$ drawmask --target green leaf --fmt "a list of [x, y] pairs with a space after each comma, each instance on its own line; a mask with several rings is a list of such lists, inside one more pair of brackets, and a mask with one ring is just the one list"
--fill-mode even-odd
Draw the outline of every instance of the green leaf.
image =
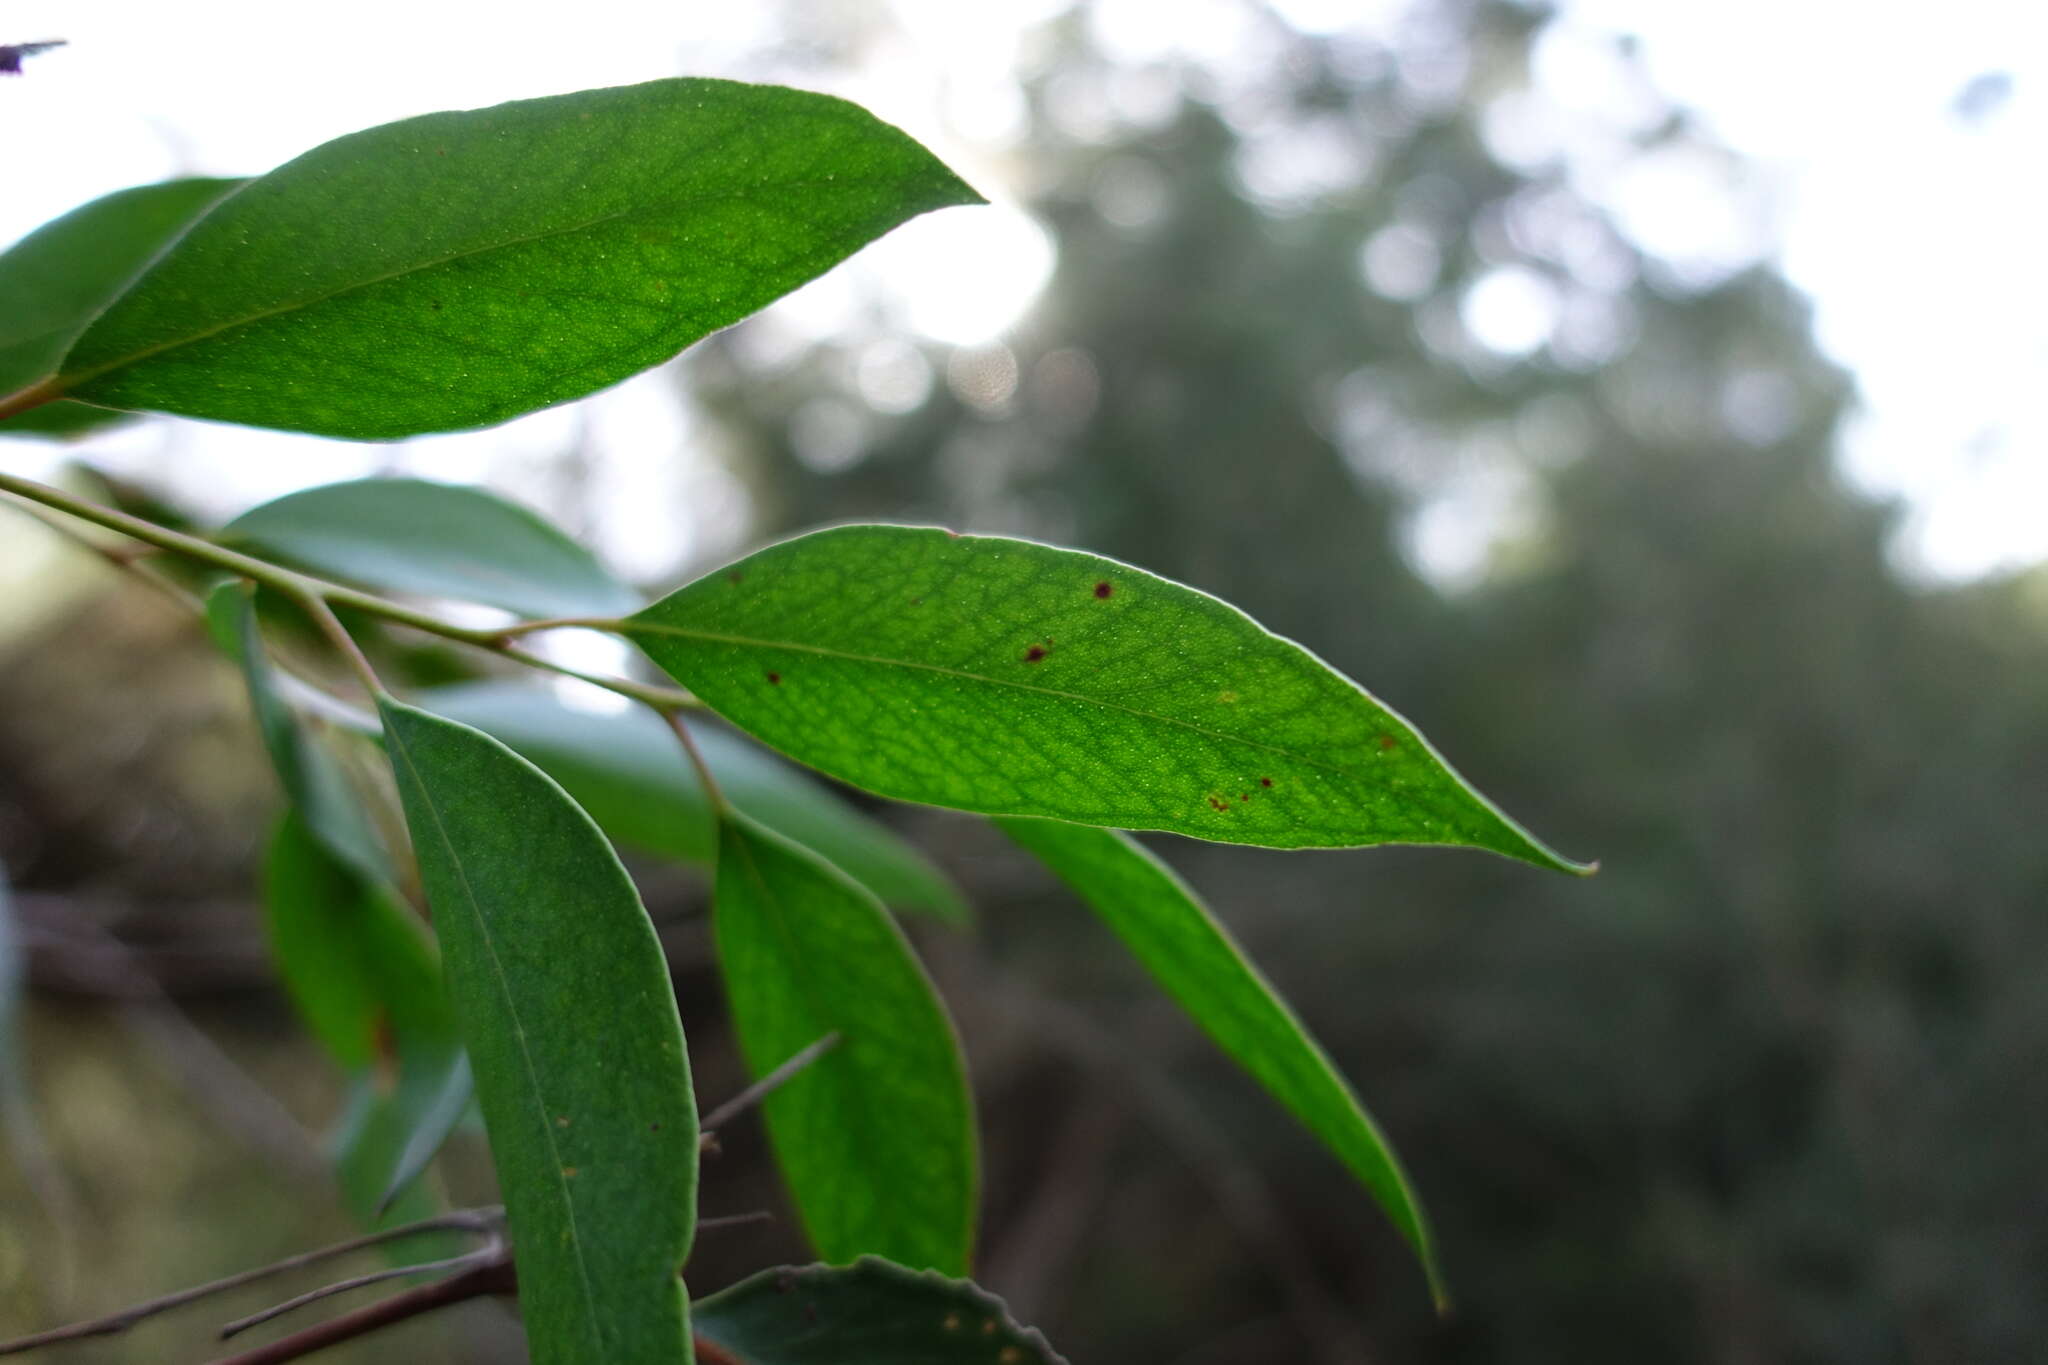
[[1470, 845], [1561, 870], [1585, 871], [1542, 846], [1457, 777], [1410, 725], [1312, 654], [1210, 596], [1108, 559], [1033, 543], [895, 526], [843, 526], [775, 545], [686, 586], [626, 621], [625, 629], [657, 663], [735, 725], [803, 763], [885, 796], [993, 814], [1035, 816], [1275, 847], [1338, 847], [1390, 843]]
[[441, 944], [449, 990], [469, 1048], [475, 1083], [509, 1216], [529, 1344], [535, 1365], [688, 1362], [687, 1307], [678, 1275], [696, 1222], [697, 1126], [687, 1055], [666, 963], [636, 891], [602, 833], [556, 784], [510, 750], [476, 730], [382, 697], [387, 744]]
[[394, 1060], [393, 1051], [411, 1041], [452, 1053], [455, 1033], [435, 957], [412, 913], [389, 892], [334, 856], [297, 812], [282, 817], [270, 844], [265, 871], [265, 899], [272, 945], [284, 982], [303, 1018], [331, 1055], [348, 1068], [360, 1068]]
[[[679, 744], [659, 718], [642, 707], [604, 715], [571, 708], [539, 688], [510, 682], [490, 681], [436, 690], [420, 699], [425, 708], [492, 734], [550, 774], [614, 838], [641, 851], [690, 862], [710, 864], [716, 852], [716, 816]], [[692, 735], [720, 787], [736, 808], [833, 863], [888, 904], [957, 921], [967, 918], [966, 904], [953, 884], [914, 848], [878, 822], [868, 819], [790, 766], [720, 728], [692, 724]]]
[[1217, 1044], [1322, 1141], [1372, 1194], [1420, 1258], [1439, 1308], [1447, 1303], [1427, 1219], [1392, 1149], [1335, 1067], [1274, 989], [1263, 978], [1191, 888], [1130, 837], [1119, 832], [1042, 820], [1000, 819], [995, 822], [1008, 836], [1035, 854], [1091, 906], [1153, 976]]
[[416, 918], [391, 890], [335, 856], [294, 811], [282, 818], [269, 848], [264, 889], [272, 949], [288, 991], [309, 1028], [338, 1062], [355, 1071], [376, 1071], [374, 1111], [359, 1129], [359, 1140], [344, 1144], [340, 1164], [344, 1193], [356, 1214], [369, 1222], [424, 1170], [459, 1120], [470, 1093], [469, 1074], [436, 959]]
[[376, 882], [391, 876], [390, 862], [362, 804], [334, 757], [304, 729], [299, 716], [280, 698], [262, 644], [255, 603], [255, 586], [239, 580], [219, 584], [205, 599], [208, 626], [217, 646], [241, 667], [259, 732], [286, 794], [312, 834], [333, 853]]
[[[781, 1268], [764, 1271], [694, 1305], [698, 1337], [724, 1352], [729, 1365], [1066, 1365], [1037, 1331], [1017, 1326], [1001, 1301], [971, 1283], [907, 1270], [872, 1257], [848, 1267]], [[713, 1365], [709, 1352], [699, 1352], [700, 1365]]]
[[714, 916], [715, 936], [741, 1048], [755, 1076], [765, 1074], [825, 1035], [837, 1032], [840, 1043], [765, 1102], [768, 1125], [778, 1159], [814, 1247], [827, 1261], [846, 1262], [866, 1253], [950, 1274], [966, 1273], [978, 1199], [976, 1143], [964, 1064], [950, 1021], [901, 931], [869, 893], [815, 855], [737, 815], [721, 824]]
[[530, 617], [611, 616], [637, 609], [643, 599], [615, 579], [588, 551], [533, 512], [481, 489], [406, 478], [374, 478], [338, 483], [292, 493], [248, 511], [225, 526], [218, 537], [225, 544], [282, 560], [319, 574], [379, 589], [493, 605]]
[[79, 438], [109, 425], [134, 419], [135, 414], [69, 401], [58, 401], [34, 408], [0, 421], [0, 437], [19, 437], [60, 440]]
[[12, 394], [54, 375], [67, 351], [94, 318], [128, 287], [150, 261], [209, 209], [242, 182], [233, 180], [182, 179], [118, 191], [93, 201], [41, 227], [0, 255], [0, 395]]
[[489, 424], [596, 391], [660, 362], [794, 288], [914, 215], [979, 198], [913, 140], [851, 104], [819, 94], [712, 80], [674, 79], [409, 119], [333, 140], [250, 184], [185, 238], [82, 336], [62, 367], [67, 390], [92, 402], [361, 439], [384, 439]]

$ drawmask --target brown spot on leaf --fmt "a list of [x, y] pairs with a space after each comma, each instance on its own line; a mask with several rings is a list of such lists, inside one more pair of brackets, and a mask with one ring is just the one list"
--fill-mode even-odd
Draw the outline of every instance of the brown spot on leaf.
[[1251, 793], [1247, 791], [1240, 794], [1240, 803], [1248, 803], [1251, 798]]
[[1207, 798], [1207, 802], [1212, 809], [1219, 812], [1227, 812], [1230, 808], [1228, 801], [1216, 794], [1210, 794]]
[[579, 1173], [579, 1169], [572, 1166], [564, 1166], [561, 1173], [564, 1179], [574, 1179]]
[[743, 582], [745, 576], [743, 572], [735, 570], [727, 573], [727, 578], [729, 583], [737, 585]]
[[771, 671], [766, 673], [766, 680], [771, 685], [779, 686], [782, 680], [779, 672]]
[[1397, 742], [1395, 738], [1392, 734], [1382, 734], [1379, 738], [1379, 745], [1382, 751], [1390, 751], [1396, 747]]
[[1114, 589], [1112, 584], [1106, 581], [1101, 581], [1094, 584], [1093, 595], [1099, 599], [1106, 599], [1112, 596]]
[[1043, 660], [1047, 654], [1046, 648], [1040, 645], [1034, 644], [1028, 648], [1024, 655], [1024, 662], [1035, 663]]
[[1274, 785], [1273, 780], [1269, 777], [1261, 777], [1260, 782], [1261, 786], [1265, 788], [1270, 788]]

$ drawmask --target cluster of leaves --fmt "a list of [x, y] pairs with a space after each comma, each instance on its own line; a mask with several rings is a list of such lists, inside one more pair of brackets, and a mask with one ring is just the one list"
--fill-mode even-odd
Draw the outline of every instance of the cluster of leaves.
[[[1191, 890], [1122, 830], [1280, 848], [1455, 844], [1577, 872], [1472, 790], [1409, 724], [1310, 653], [1213, 598], [1119, 562], [1035, 543], [899, 526], [839, 526], [764, 549], [647, 604], [553, 527], [482, 492], [393, 479], [317, 488], [259, 508], [203, 539], [1, 475], [0, 490], [116, 529], [218, 574], [203, 607], [216, 639], [239, 664], [289, 804], [271, 846], [265, 889], [277, 959], [312, 1032], [362, 1082], [340, 1165], [343, 1186], [366, 1220], [425, 1204], [420, 1176], [475, 1096], [505, 1196], [522, 1310], [535, 1361], [682, 1361], [701, 1360], [1054, 1360], [968, 1284], [978, 1190], [976, 1131], [964, 1063], [945, 1010], [888, 908], [960, 919], [961, 898], [923, 858], [761, 747], [876, 795], [985, 815], [1072, 886], [1215, 1041], [1320, 1138], [1377, 1198], [1443, 1295], [1427, 1223], [1394, 1155], [1344, 1080]], [[0, 433], [62, 435], [144, 410], [370, 441], [476, 426], [581, 397], [660, 361], [796, 286], [911, 216], [978, 197], [912, 140], [845, 102], [779, 88], [678, 79], [405, 121], [338, 139], [252, 182], [186, 180], [116, 193], [57, 220], [0, 259]], [[766, 1102], [770, 1137], [821, 1268], [775, 1272], [692, 1307], [679, 1277], [695, 1228], [700, 1122], [664, 955], [614, 843], [715, 868], [714, 932], [741, 1048], [758, 1076], [827, 1039], [835, 1044]], [[508, 680], [398, 697], [377, 676], [337, 610], [537, 663], [518, 642], [568, 624], [619, 634], [686, 690], [604, 679], [639, 709], [598, 716]], [[280, 667], [279, 633], [310, 622], [356, 668], [375, 715], [339, 705]], [[401, 842], [351, 763], [367, 745], [388, 759], [406, 839]], [[478, 629], [380, 594], [498, 607], [509, 624]]]

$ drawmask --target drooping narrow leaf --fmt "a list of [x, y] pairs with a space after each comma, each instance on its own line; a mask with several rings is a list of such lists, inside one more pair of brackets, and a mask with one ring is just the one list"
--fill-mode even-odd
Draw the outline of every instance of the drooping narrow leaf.
[[866, 1253], [953, 1275], [966, 1273], [978, 1200], [976, 1143], [964, 1065], [950, 1021], [902, 933], [870, 894], [818, 857], [739, 815], [722, 822], [714, 908], [715, 937], [739, 1040], [752, 1072], [761, 1076], [827, 1034], [838, 1033], [839, 1044], [767, 1100], [765, 1109], [775, 1152], [813, 1245], [825, 1260], [844, 1263]]
[[258, 624], [253, 583], [233, 581], [218, 585], [206, 598], [207, 622], [216, 645], [240, 666], [260, 735], [287, 796], [312, 835], [371, 881], [390, 876], [389, 860], [358, 797], [332, 755], [305, 729], [298, 714], [281, 699], [264, 650]]
[[407, 478], [372, 478], [338, 483], [296, 492], [251, 509], [222, 528], [219, 539], [229, 546], [252, 550], [326, 576], [378, 589], [494, 605], [531, 617], [609, 616], [637, 609], [642, 598], [615, 579], [592, 554], [535, 513], [482, 489]]
[[1052, 821], [1004, 818], [995, 822], [1009, 837], [1038, 856], [1104, 920], [1157, 981], [1231, 1057], [1316, 1135], [1371, 1193], [1419, 1257], [1440, 1307], [1446, 1300], [1432, 1239], [1422, 1207], [1388, 1142], [1325, 1053], [1194, 892], [1166, 866], [1124, 833]]
[[488, 424], [596, 391], [653, 365], [799, 285], [910, 217], [979, 198], [909, 137], [854, 106], [824, 95], [714, 80], [673, 79], [409, 119], [330, 141], [252, 183], [178, 243], [81, 337], [62, 368], [68, 390], [91, 402], [376, 440]]
[[443, 951], [445, 975], [464, 1036], [511, 1226], [523, 1316], [535, 1365], [688, 1362], [687, 1307], [678, 1275], [695, 1225], [697, 1131], [687, 1055], [666, 964], [636, 891], [597, 826], [545, 775], [503, 745], [475, 730], [385, 697], [379, 701], [389, 751]]
[[[716, 853], [716, 820], [701, 785], [674, 737], [656, 716], [642, 707], [605, 715], [573, 709], [535, 686], [489, 681], [436, 690], [420, 699], [425, 708], [490, 733], [548, 772], [617, 840], [642, 851], [690, 862], [711, 863]], [[890, 905], [961, 921], [966, 905], [956, 887], [915, 848], [875, 821], [869, 820], [789, 765], [719, 727], [691, 724], [690, 731], [720, 787], [735, 807], [768, 827], [819, 854]]]
[[[63, 357], [90, 321], [130, 284], [152, 258], [240, 182], [235, 180], [183, 179], [119, 191], [88, 203], [30, 234], [0, 256], [0, 397], [25, 389], [55, 374]], [[0, 423], [0, 435], [75, 435], [127, 415], [71, 401], [35, 409]]]
[[882, 795], [998, 815], [1023, 815], [1277, 847], [1334, 847], [1394, 843], [1471, 845], [1561, 870], [1584, 871], [1541, 845], [1460, 779], [1409, 724], [1312, 654], [1210, 596], [1111, 560], [1034, 543], [897, 526], [849, 526], [809, 534], [768, 548], [682, 588], [628, 620], [626, 630], [654, 660], [735, 725], [805, 764]]
[[721, 1360], [700, 1349], [698, 1365], [1066, 1365], [1038, 1332], [1015, 1324], [1001, 1300], [970, 1283], [927, 1272], [915, 1273], [876, 1258], [864, 1258], [849, 1267], [816, 1266], [765, 1270], [693, 1306], [698, 1337], [725, 1356]]
[[337, 858], [295, 811], [283, 817], [269, 848], [264, 887], [271, 946], [287, 989], [312, 1032], [343, 1066], [373, 1076], [374, 1112], [360, 1127], [361, 1140], [345, 1144], [341, 1157], [342, 1185], [353, 1210], [370, 1222], [397, 1191], [415, 1181], [448, 1137], [469, 1099], [469, 1071], [445, 993], [438, 962], [419, 925], [390, 889]]

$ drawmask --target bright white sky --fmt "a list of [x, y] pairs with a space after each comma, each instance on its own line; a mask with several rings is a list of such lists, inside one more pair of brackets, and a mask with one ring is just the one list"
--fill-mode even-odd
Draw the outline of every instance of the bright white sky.
[[[1902, 562], [1933, 577], [1966, 577], [2048, 558], [2048, 414], [2031, 398], [2048, 364], [2048, 202], [2033, 173], [2048, 142], [2048, 7], [2022, 0], [1950, 0], [1937, 12], [1882, 0], [1569, 1], [1536, 66], [1545, 99], [1566, 113], [1611, 119], [1637, 98], [1603, 53], [1602, 34], [1636, 32], [1655, 83], [1755, 165], [1739, 176], [1669, 167], [1580, 178], [1640, 244], [1710, 271], [1767, 251], [1815, 302], [1823, 346], [1854, 371], [1866, 406], [1844, 460], [1863, 485], [1910, 499]], [[327, 138], [402, 116], [679, 73], [751, 76], [772, 41], [772, 6], [654, 5], [635, 0], [477, 5], [362, 0], [318, 7], [249, 0], [104, 0], [94, 5], [15, 0], [0, 9], [0, 40], [70, 39], [0, 87], [1, 244], [98, 193], [179, 173], [257, 173]], [[613, 490], [587, 517], [635, 577], [672, 573], [740, 495], [707, 461], [687, 459], [688, 416], [658, 379], [491, 432], [371, 448], [176, 423], [100, 439], [93, 456], [140, 474], [178, 461], [180, 489], [224, 512], [295, 487], [384, 468], [471, 479], [582, 441]], [[1025, 28], [1061, 8], [1057, 0], [894, 0], [899, 30], [868, 53], [867, 71], [834, 87], [919, 136], [999, 202], [1004, 190], [999, 145], [1020, 114], [1008, 81]], [[778, 307], [792, 332], [836, 327], [872, 281], [885, 285], [900, 325], [958, 344], [990, 340], [1029, 302], [1051, 265], [1044, 234], [1014, 208], [925, 218]], [[1104, 6], [1098, 34], [1132, 54], [1231, 45], [1239, 30], [1227, 0], [1117, 0]], [[1402, 11], [1401, 0], [1274, 0], [1303, 28], [1383, 27]], [[1987, 70], [2012, 74], [2012, 97], [1973, 124], [1952, 112], [1957, 92]], [[1758, 241], [1728, 205], [1761, 205], [1773, 234]], [[699, 509], [697, 528], [639, 524], [680, 505]], [[0, 458], [31, 471], [45, 458], [10, 442]]]

